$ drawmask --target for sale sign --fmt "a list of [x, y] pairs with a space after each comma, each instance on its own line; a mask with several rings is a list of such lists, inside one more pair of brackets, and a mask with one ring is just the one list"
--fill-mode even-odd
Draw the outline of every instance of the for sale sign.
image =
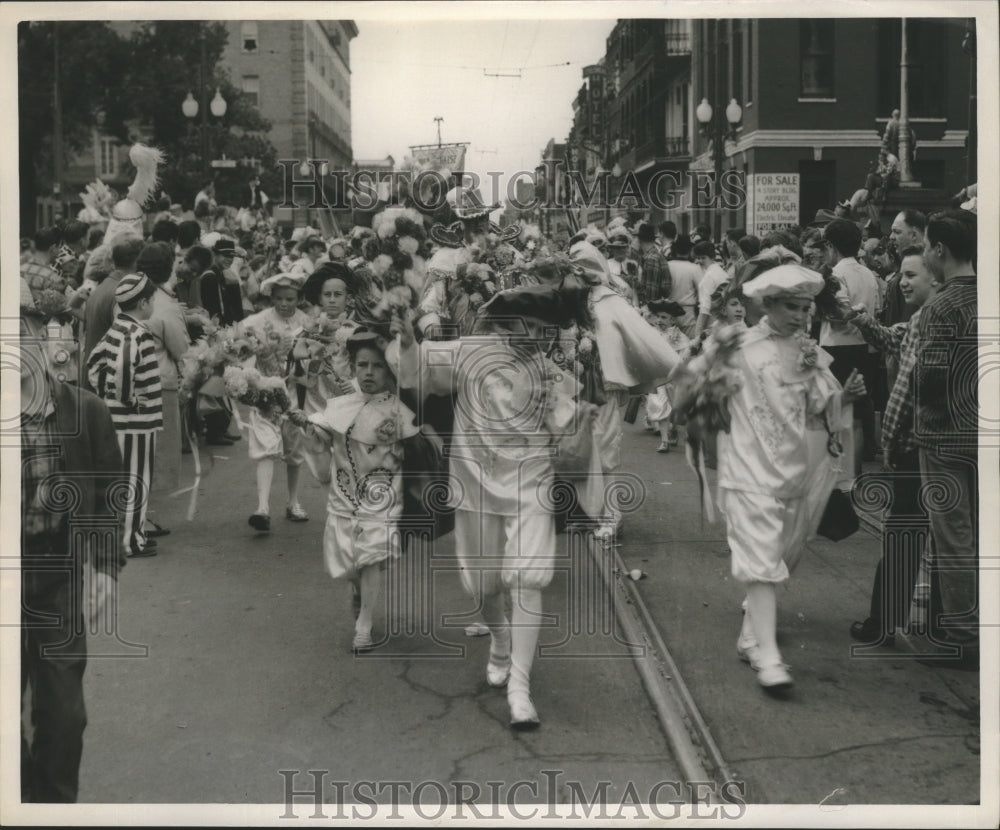
[[747, 233], [760, 237], [771, 231], [799, 225], [799, 173], [764, 173], [747, 176]]

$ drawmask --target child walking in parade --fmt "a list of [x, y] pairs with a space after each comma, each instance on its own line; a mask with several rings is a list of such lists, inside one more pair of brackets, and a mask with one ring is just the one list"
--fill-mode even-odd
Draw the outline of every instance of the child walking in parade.
[[[670, 384], [664, 384], [646, 396], [646, 414], [647, 428], [658, 430], [661, 440], [657, 453], [667, 453], [670, 447], [677, 444], [676, 412], [672, 404], [670, 394]], [[674, 351], [682, 358], [686, 355], [691, 342], [679, 325], [686, 311], [676, 302], [662, 299], [651, 301], [647, 306], [653, 322]]]
[[404, 440], [418, 435], [414, 413], [396, 397], [396, 381], [388, 366], [382, 346], [383, 340], [373, 332], [358, 331], [347, 340], [350, 363], [360, 390], [331, 398], [323, 410], [308, 415], [301, 410], [291, 410], [288, 418], [305, 429], [307, 447], [316, 454], [328, 453], [331, 458], [331, 477], [323, 542], [324, 557], [330, 577], [350, 580], [356, 618], [352, 646], [355, 653], [371, 650], [376, 644], [372, 634], [376, 608], [382, 593], [383, 572], [387, 562], [400, 553], [400, 538], [395, 526], [403, 510], [403, 476]]
[[[864, 392], [864, 380], [855, 374], [842, 388], [828, 368], [833, 359], [805, 333], [814, 299], [824, 287], [822, 276], [796, 263], [787, 263], [765, 272], [742, 286], [745, 296], [761, 301], [766, 315], [753, 327], [741, 333], [732, 363], [741, 380], [728, 398], [729, 431], [719, 431], [718, 499], [726, 521], [733, 577], [746, 586], [745, 614], [737, 646], [738, 655], [756, 670], [758, 683], [769, 691], [791, 687], [792, 679], [776, 644], [777, 584], [786, 581], [816, 529], [837, 480], [840, 450], [839, 435], [850, 428], [850, 402]], [[714, 336], [724, 338], [725, 330]]]
[[[256, 462], [257, 508], [247, 522], [258, 532], [270, 532], [270, 495], [276, 459], [283, 459], [286, 467], [288, 498], [285, 515], [289, 521], [305, 522], [309, 519], [299, 500], [300, 469], [304, 459], [302, 431], [288, 419], [267, 416], [255, 407], [251, 407], [249, 417], [249, 432], [248, 449], [250, 458]], [[266, 376], [285, 376], [288, 358], [294, 338], [308, 321], [307, 315], [298, 306], [303, 280], [286, 274], [278, 274], [263, 280], [261, 294], [271, 298], [271, 306], [246, 318], [241, 326], [273, 346], [265, 359], [258, 355], [256, 369]]]
[[352, 378], [349, 357], [345, 347], [347, 339], [360, 326], [352, 317], [356, 295], [356, 280], [346, 266], [340, 263], [328, 262], [320, 266], [307, 278], [302, 292], [305, 299], [313, 308], [312, 318], [298, 336], [293, 347], [294, 375], [297, 387], [296, 404], [308, 415], [324, 410], [330, 397], [354, 393], [358, 389]]
[[[328, 262], [318, 267], [306, 280], [302, 294], [311, 307], [310, 318], [295, 340], [289, 359], [289, 371], [293, 386], [293, 404], [307, 415], [323, 411], [331, 398], [356, 392], [358, 387], [353, 379], [346, 341], [359, 325], [351, 317], [357, 296], [357, 281], [346, 266], [340, 263]], [[311, 452], [307, 444], [304, 449], [306, 463], [314, 477], [322, 484], [329, 484], [329, 462]]]
[[556, 542], [553, 509], [540, 494], [563, 458], [592, 459], [597, 474], [584, 483], [599, 487], [597, 500], [580, 493], [591, 517], [599, 518], [603, 507], [599, 454], [592, 425], [597, 406], [576, 401], [577, 388], [573, 380], [546, 357], [557, 330], [580, 318], [586, 294], [539, 284], [500, 292], [479, 311], [484, 334], [445, 341], [416, 343], [409, 318], [394, 318], [393, 327], [401, 332], [397, 359], [395, 342], [389, 346], [390, 365], [398, 365], [401, 382], [415, 388], [420, 395], [455, 393], [455, 426], [450, 452], [451, 507], [455, 508], [456, 549], [464, 588], [475, 600], [492, 636], [485, 676], [490, 686], [506, 689], [512, 729], [537, 729], [540, 720], [531, 698], [530, 681], [542, 614], [542, 590], [552, 579]]
[[127, 557], [148, 557], [156, 555], [157, 542], [147, 537], [144, 531], [152, 473], [156, 434], [163, 426], [161, 382], [154, 340], [144, 324], [152, 312], [151, 298], [158, 289], [144, 274], [128, 274], [121, 279], [115, 290], [115, 298], [119, 311], [111, 327], [94, 348], [87, 362], [89, 382], [98, 395], [107, 403], [117, 435], [125, 469], [130, 478], [124, 511], [124, 549]]

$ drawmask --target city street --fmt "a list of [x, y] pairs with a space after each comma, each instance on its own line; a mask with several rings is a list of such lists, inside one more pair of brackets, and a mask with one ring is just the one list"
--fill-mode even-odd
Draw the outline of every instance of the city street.
[[[605, 787], [601, 800], [617, 805], [631, 786], [643, 802], [658, 782], [684, 780], [601, 588], [580, 574], [590, 570], [585, 552], [564, 559], [545, 597], [546, 620], [532, 681], [542, 726], [536, 733], [511, 732], [504, 692], [487, 687], [484, 675], [488, 637], [467, 638], [463, 628], [477, 617], [454, 572], [452, 535], [441, 540], [431, 561], [415, 553], [397, 566], [389, 583], [390, 638], [379, 650], [356, 657], [348, 652], [352, 623], [347, 585], [328, 579], [320, 553], [325, 490], [309, 477], [304, 488], [308, 524], [285, 522], [281, 472], [272, 491], [273, 530], [269, 536], [256, 536], [246, 523], [254, 498], [251, 466], [244, 443], [211, 449], [213, 465], [202, 481], [195, 520], [186, 522], [189, 493], [156, 501], [152, 519], [171, 529], [156, 558], [130, 561], [120, 580], [119, 638], [92, 637], [85, 685], [89, 718], [81, 774], [80, 801], [138, 803], [282, 803], [288, 779], [299, 792], [313, 787], [307, 770], [322, 771], [327, 802], [339, 800], [331, 782], [409, 782], [397, 799], [404, 804], [420, 782], [437, 782], [471, 802], [578, 802]], [[735, 653], [741, 594], [731, 577], [723, 527], [699, 521], [697, 487], [680, 450], [655, 454], [657, 440], [638, 425], [625, 425], [622, 469], [643, 479], [646, 504], [626, 518], [620, 553], [629, 568], [641, 568], [648, 576], [637, 585], [729, 769], [753, 803], [973, 803], [979, 788], [978, 675], [930, 669], [911, 661], [900, 646], [851, 655], [848, 625], [863, 615], [879, 542], [863, 531], [841, 543], [815, 542], [779, 598], [779, 642], [797, 683], [787, 700], [767, 697]], [[441, 797], [432, 783], [423, 789], [425, 804]], [[299, 816], [311, 813], [311, 797], [299, 798]], [[571, 536], [560, 535], [560, 557], [567, 557]], [[192, 457], [184, 456], [184, 480], [193, 478]], [[373, 797], [382, 804], [393, 800], [386, 788]]]

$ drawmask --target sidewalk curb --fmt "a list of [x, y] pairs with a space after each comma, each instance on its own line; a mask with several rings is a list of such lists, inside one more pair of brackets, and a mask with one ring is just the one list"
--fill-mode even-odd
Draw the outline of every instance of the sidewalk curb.
[[630, 643], [638, 644], [633, 659], [648, 694], [656, 710], [661, 726], [677, 761], [688, 781], [711, 781], [720, 786], [727, 782], [736, 780], [725, 761], [690, 693], [649, 611], [614, 544], [605, 544], [591, 536], [586, 546], [601, 576], [605, 587], [614, 604], [615, 613]]

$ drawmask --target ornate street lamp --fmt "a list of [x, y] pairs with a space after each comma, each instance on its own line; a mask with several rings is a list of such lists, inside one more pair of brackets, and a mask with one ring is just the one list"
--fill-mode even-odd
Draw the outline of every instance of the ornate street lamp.
[[737, 128], [742, 118], [742, 110], [735, 98], [732, 98], [724, 110], [725, 122], [720, 118], [713, 118], [714, 110], [707, 98], [703, 98], [695, 112], [703, 136], [710, 139], [712, 143], [715, 179], [714, 184], [715, 235], [717, 242], [721, 237], [721, 189], [720, 184], [725, 153], [725, 143], [726, 139], [735, 141], [737, 136]]
[[201, 103], [197, 101], [190, 90], [181, 105], [182, 112], [185, 117], [192, 120], [201, 112], [202, 118], [200, 127], [203, 180], [209, 177], [208, 139], [208, 115], [209, 109], [214, 117], [222, 119], [227, 110], [227, 103], [221, 94], [220, 88], [216, 87], [215, 94], [209, 106], [207, 99], [207, 89], [205, 81], [207, 74], [207, 56], [204, 30], [200, 36], [200, 53], [199, 84]]

